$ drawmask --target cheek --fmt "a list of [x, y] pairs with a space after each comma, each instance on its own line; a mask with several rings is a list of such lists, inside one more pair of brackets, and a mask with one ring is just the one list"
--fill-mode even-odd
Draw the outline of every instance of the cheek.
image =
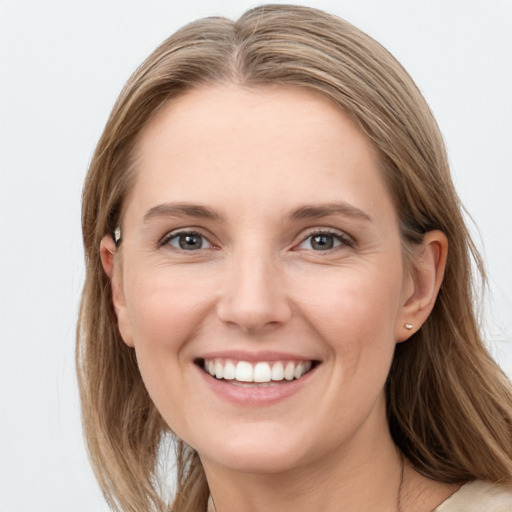
[[210, 307], [208, 290], [212, 289], [210, 284], [199, 279], [192, 282], [178, 272], [163, 268], [144, 273], [136, 270], [132, 274], [139, 277], [127, 283], [125, 288], [130, 319], [133, 329], [135, 344], [142, 348], [150, 345], [153, 350], [170, 349], [178, 350], [191, 334], [206, 310]]
[[338, 332], [351, 332], [349, 339], [379, 334], [385, 336], [393, 333], [395, 320], [399, 311], [401, 291], [402, 275], [390, 265], [389, 268], [364, 268], [357, 271], [350, 269], [335, 269], [331, 272], [323, 275], [316, 275], [309, 279], [302, 280], [300, 294], [305, 310], [310, 310], [310, 319], [319, 319], [315, 323], [323, 326], [326, 333], [334, 335]]
[[180, 404], [178, 390], [186, 389], [183, 379], [183, 369], [185, 364], [190, 364], [186, 357], [188, 344], [195, 336], [210, 308], [210, 294], [204, 293], [204, 286], [191, 286], [190, 282], [180, 282], [178, 275], [170, 276], [168, 272], [138, 273], [139, 279], [126, 282], [125, 292], [138, 364], [142, 377], [151, 396], [158, 408], [161, 403], [167, 402], [173, 395], [177, 395], [176, 403]]
[[352, 381], [355, 376], [364, 374], [365, 381], [381, 382], [385, 380], [395, 348], [395, 325], [400, 303], [401, 287], [401, 275], [391, 267], [388, 272], [374, 271], [351, 272], [340, 269], [331, 275], [306, 283], [301, 293], [304, 298], [304, 307], [310, 324], [325, 342], [336, 364], [342, 367], [343, 383]]

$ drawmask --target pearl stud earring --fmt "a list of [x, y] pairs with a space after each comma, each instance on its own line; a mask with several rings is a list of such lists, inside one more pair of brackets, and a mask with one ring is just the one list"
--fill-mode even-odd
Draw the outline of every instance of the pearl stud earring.
[[411, 330], [413, 329], [413, 325], [409, 323], [405, 323], [404, 326], [407, 330]]
[[114, 241], [116, 246], [118, 246], [121, 240], [121, 231], [119, 226], [115, 228], [113, 235]]

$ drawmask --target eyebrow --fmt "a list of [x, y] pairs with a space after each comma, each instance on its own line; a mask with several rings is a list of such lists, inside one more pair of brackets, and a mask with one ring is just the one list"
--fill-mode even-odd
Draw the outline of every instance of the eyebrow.
[[347, 217], [369, 221], [371, 222], [371, 217], [363, 211], [345, 202], [337, 202], [333, 203], [305, 205], [292, 211], [288, 217], [292, 220], [313, 219], [336, 214], [340, 214]]
[[211, 208], [196, 204], [182, 203], [164, 203], [151, 208], [146, 212], [143, 219], [145, 223], [154, 218], [161, 217], [165, 217], [188, 216], [211, 220], [219, 220], [222, 218], [221, 214]]
[[[348, 217], [370, 221], [372, 220], [368, 214], [361, 210], [345, 202], [335, 202], [335, 203], [304, 205], [292, 211], [287, 215], [291, 221], [297, 220], [312, 219], [338, 214]], [[205, 206], [187, 203], [164, 203], [149, 209], [144, 216], [144, 224], [153, 218], [162, 217], [167, 217], [186, 216], [200, 218], [215, 221], [222, 220], [223, 216], [215, 210]]]

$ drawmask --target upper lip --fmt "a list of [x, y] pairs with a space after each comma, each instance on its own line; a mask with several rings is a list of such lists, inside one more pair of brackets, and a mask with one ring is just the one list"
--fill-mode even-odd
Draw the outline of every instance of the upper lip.
[[318, 361], [318, 359], [310, 356], [288, 352], [272, 351], [267, 350], [254, 352], [239, 350], [226, 350], [222, 351], [213, 351], [200, 355], [198, 359], [208, 360], [211, 359], [230, 359], [239, 361], [256, 362], [264, 361], [268, 362], [277, 361]]

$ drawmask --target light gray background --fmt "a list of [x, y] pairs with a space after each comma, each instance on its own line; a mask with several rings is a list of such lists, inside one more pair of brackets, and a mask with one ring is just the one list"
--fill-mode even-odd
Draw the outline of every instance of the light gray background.
[[[0, 431], [0, 512], [64, 512], [107, 511], [89, 468], [82, 440], [74, 366], [74, 331], [83, 270], [79, 214], [81, 186], [91, 154], [112, 105], [125, 80], [151, 50], [178, 27], [195, 18], [217, 14], [236, 17], [254, 3], [243, 0], [190, 0], [176, 4], [170, 1], [96, 0], [0, 0]], [[493, 300], [487, 311], [488, 338], [502, 366], [512, 375], [512, 206], [511, 139], [512, 100], [512, 0], [310, 0], [303, 3], [336, 13], [373, 35], [405, 65], [427, 97], [445, 136], [456, 183], [466, 206], [479, 228], [489, 270]]]

